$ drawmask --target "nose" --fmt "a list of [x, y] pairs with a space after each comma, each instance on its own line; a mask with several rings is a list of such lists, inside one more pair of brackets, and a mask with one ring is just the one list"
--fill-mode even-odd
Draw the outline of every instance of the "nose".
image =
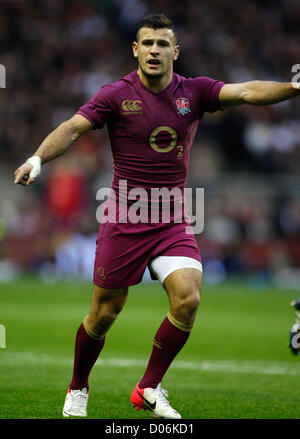
[[157, 43], [154, 43], [151, 48], [150, 54], [151, 53], [153, 55], [157, 54], [159, 53], [159, 49]]

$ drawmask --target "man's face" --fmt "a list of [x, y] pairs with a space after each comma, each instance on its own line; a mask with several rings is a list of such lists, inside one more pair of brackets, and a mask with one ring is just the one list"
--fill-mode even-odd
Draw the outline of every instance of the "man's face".
[[147, 28], [145, 27], [140, 29], [138, 39], [138, 41], [133, 43], [133, 51], [134, 55], [138, 60], [139, 66], [143, 73], [148, 76], [162, 76], [166, 73], [172, 71], [173, 61], [177, 59], [179, 54], [179, 47], [175, 42], [175, 38], [172, 30], [167, 28], [157, 29]]

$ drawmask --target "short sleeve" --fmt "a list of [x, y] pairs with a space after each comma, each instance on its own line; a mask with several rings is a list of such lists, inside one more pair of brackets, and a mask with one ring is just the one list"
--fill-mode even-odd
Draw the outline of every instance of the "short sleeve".
[[208, 77], [199, 77], [190, 79], [190, 84], [199, 101], [199, 109], [201, 113], [207, 112], [212, 113], [216, 111], [220, 110], [221, 104], [220, 106], [219, 95], [221, 90], [224, 85], [224, 82], [212, 79]]
[[114, 113], [113, 106], [115, 91], [112, 86], [106, 85], [101, 88], [89, 101], [79, 108], [79, 110], [75, 113], [82, 115], [87, 119], [93, 124], [95, 128], [102, 128], [109, 120], [113, 118]]

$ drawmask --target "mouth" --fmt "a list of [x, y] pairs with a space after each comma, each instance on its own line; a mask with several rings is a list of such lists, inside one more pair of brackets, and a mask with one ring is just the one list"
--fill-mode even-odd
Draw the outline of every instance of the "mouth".
[[150, 58], [147, 62], [147, 64], [148, 64], [155, 67], [156, 66], [157, 66], [161, 65], [161, 61], [159, 59], [153, 58], [151, 60]]

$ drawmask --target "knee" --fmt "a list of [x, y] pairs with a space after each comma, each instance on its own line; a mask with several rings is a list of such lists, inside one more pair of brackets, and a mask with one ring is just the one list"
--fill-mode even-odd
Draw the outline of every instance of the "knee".
[[90, 314], [90, 318], [93, 322], [93, 326], [96, 328], [101, 327], [110, 327], [115, 320], [117, 316], [117, 313], [112, 310], [106, 310], [101, 312]]
[[184, 297], [183, 302], [183, 307], [190, 311], [190, 312], [194, 312], [197, 310], [200, 303], [200, 294], [199, 290], [195, 289], [193, 289], [188, 292], [188, 294]]
[[105, 334], [112, 325], [121, 309], [119, 307], [111, 306], [104, 306], [106, 307], [96, 309], [92, 309], [88, 317], [88, 326], [94, 334], [101, 335]]
[[98, 299], [93, 301], [90, 314], [91, 318], [95, 324], [101, 323], [103, 325], [110, 325], [116, 318], [122, 309], [125, 303], [127, 295], [127, 290], [121, 290], [116, 292], [112, 296], [110, 293], [106, 294], [102, 294]]
[[93, 307], [90, 314], [93, 316], [93, 320], [100, 321], [108, 323], [107, 324], [114, 321], [121, 310], [122, 310], [123, 306], [121, 303], [112, 301], [111, 302], [107, 302], [103, 303], [96, 307]]
[[179, 310], [184, 311], [187, 313], [192, 314], [196, 312], [200, 303], [200, 292], [198, 288], [192, 288], [192, 287], [184, 291], [183, 291], [181, 296], [178, 299], [175, 304], [175, 308]]

